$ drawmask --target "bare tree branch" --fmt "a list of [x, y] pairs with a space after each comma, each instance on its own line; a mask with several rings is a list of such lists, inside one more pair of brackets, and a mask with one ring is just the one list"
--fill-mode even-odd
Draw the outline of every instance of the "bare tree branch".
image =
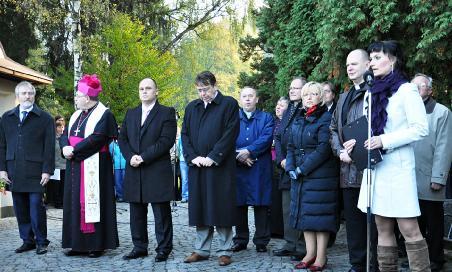
[[205, 12], [203, 16], [198, 20], [194, 22], [190, 23], [185, 23], [187, 24], [186, 28], [175, 36], [167, 45], [163, 47], [161, 54], [162, 54], [169, 50], [173, 47], [189, 32], [194, 30], [201, 25], [211, 20], [216, 17], [222, 12], [223, 8], [227, 6], [232, 0], [216, 0], [212, 4]]

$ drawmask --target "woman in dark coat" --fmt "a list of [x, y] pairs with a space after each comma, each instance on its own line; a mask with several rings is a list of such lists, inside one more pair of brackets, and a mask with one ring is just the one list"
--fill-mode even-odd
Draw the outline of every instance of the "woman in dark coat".
[[294, 268], [299, 269], [308, 269], [312, 271], [322, 271], [327, 264], [326, 250], [330, 233], [337, 233], [337, 209], [338, 171], [337, 162], [333, 157], [329, 141], [329, 126], [332, 114], [328, 112], [323, 100], [324, 96], [323, 89], [319, 83], [309, 82], [302, 89], [303, 109], [292, 125], [289, 139], [286, 170], [292, 179], [291, 194], [291, 216], [290, 220], [292, 227], [303, 231], [306, 244], [307, 255]]

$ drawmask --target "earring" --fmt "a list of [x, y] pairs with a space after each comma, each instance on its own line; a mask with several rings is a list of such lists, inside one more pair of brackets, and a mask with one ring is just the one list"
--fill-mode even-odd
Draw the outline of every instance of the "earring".
[[394, 63], [391, 63], [391, 73], [393, 73], [394, 69]]

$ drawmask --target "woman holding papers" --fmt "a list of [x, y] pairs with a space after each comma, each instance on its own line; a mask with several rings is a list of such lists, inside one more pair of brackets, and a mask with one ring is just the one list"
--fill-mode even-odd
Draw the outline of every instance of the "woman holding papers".
[[[383, 161], [377, 164], [372, 172], [371, 195], [370, 208], [375, 217], [378, 233], [378, 259], [380, 271], [398, 271], [397, 262], [398, 257], [396, 240], [394, 234], [394, 225], [397, 221], [398, 226], [406, 241], [406, 247], [411, 271], [430, 271], [428, 247], [419, 229], [416, 217], [420, 215], [417, 194], [414, 154], [411, 143], [420, 139], [428, 134], [428, 127], [424, 105], [415, 85], [408, 82], [403, 71], [403, 61], [401, 49], [396, 41], [382, 41], [372, 43], [367, 50], [370, 55], [370, 68], [373, 72], [375, 77], [374, 83], [370, 90], [372, 99], [371, 125], [374, 136], [364, 144], [366, 148], [375, 149], [380, 149], [383, 155]], [[366, 213], [367, 203], [367, 175], [364, 174], [358, 205], [362, 211]], [[364, 100], [364, 110], [368, 105], [368, 93]], [[347, 151], [351, 151], [350, 146], [346, 146]]]

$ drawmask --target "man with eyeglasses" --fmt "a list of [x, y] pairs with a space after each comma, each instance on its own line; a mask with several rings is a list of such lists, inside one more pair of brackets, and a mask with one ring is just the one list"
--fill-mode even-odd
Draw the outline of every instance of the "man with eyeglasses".
[[286, 242], [282, 248], [273, 251], [273, 255], [278, 256], [290, 256], [294, 260], [298, 260], [305, 255], [305, 251], [304, 246], [299, 242], [300, 232], [292, 228], [289, 223], [290, 215], [290, 193], [291, 181], [285, 169], [288, 139], [289, 131], [294, 119], [299, 113], [302, 107], [301, 99], [302, 101], [301, 90], [306, 83], [306, 79], [302, 77], [295, 77], [290, 84], [289, 95], [290, 100], [289, 105], [282, 118], [279, 129], [276, 133], [275, 138], [276, 162], [278, 167], [282, 169], [280, 177], [279, 189], [282, 191], [282, 204], [284, 227], [284, 238]]
[[20, 237], [24, 243], [14, 251], [20, 253], [35, 249], [37, 254], [45, 254], [49, 243], [47, 236], [46, 211], [43, 201], [44, 188], [54, 171], [55, 165], [55, 129], [53, 118], [46, 112], [40, 109], [35, 103], [36, 90], [32, 84], [26, 81], [22, 81], [15, 87], [15, 92], [19, 105], [11, 110], [4, 113], [0, 123], [0, 179], [9, 184], [9, 189], [12, 193], [13, 205], [19, 228]]
[[227, 266], [232, 262], [231, 257], [232, 253], [231, 249], [233, 235], [232, 228], [236, 223], [236, 165], [235, 142], [239, 132], [239, 109], [237, 101], [233, 98], [222, 94], [217, 88], [215, 76], [209, 70], [196, 75], [195, 85], [199, 95], [199, 99], [194, 100], [187, 105], [181, 133], [184, 157], [189, 165], [189, 226], [196, 226], [197, 235], [194, 252], [184, 260], [185, 264], [209, 259], [214, 227], [219, 235], [217, 255], [219, 256], [219, 266]]
[[445, 199], [446, 184], [452, 158], [452, 115], [450, 110], [443, 105], [436, 102], [432, 95], [432, 81], [431, 77], [420, 73], [415, 75], [411, 82], [418, 86], [419, 93], [424, 102], [426, 112], [429, 126], [429, 132], [428, 136], [413, 144], [415, 156], [415, 166], [419, 203], [421, 211], [421, 215], [418, 219], [420, 229], [427, 241], [431, 264], [431, 271], [440, 271], [445, 263], [443, 238], [444, 234], [444, 210], [443, 203]]

